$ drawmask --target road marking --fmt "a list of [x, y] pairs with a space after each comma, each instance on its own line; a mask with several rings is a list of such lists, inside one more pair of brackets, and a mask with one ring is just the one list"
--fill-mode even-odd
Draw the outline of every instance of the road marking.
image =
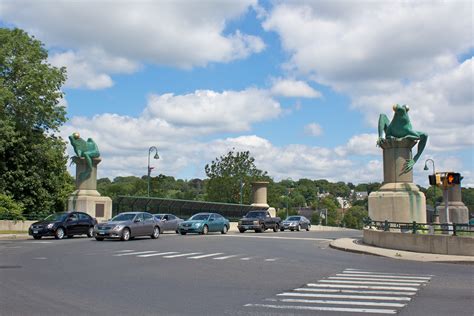
[[404, 274], [396, 274], [390, 273], [376, 272], [364, 271], [360, 271], [350, 270], [350, 272], [349, 272], [344, 271], [343, 273], [363, 274], [367, 274], [382, 275], [386, 276], [389, 275], [405, 276], [412, 277], [432, 277], [435, 275], [422, 275]]
[[[416, 281], [419, 280], [428, 281], [432, 278], [430, 277], [423, 277], [407, 276], [387, 275], [367, 275], [367, 277], [374, 278], [386, 278], [403, 279]], [[354, 274], [345, 272], [342, 274], [336, 274], [336, 276], [345, 276], [358, 277], [362, 277], [366, 275], [360, 274]]]
[[139, 252], [132, 252], [116, 254], [113, 256], [125, 256], [138, 255], [142, 254], [151, 253], [153, 253], [157, 251], [143, 251]]
[[221, 255], [224, 253], [212, 253], [210, 254], [200, 255], [198, 256], [188, 257], [188, 259], [199, 259], [215, 256]]
[[194, 255], [201, 254], [201, 252], [194, 252], [192, 253], [188, 253], [173, 255], [165, 256], [162, 258], [174, 258], [181, 257], [190, 256]]
[[410, 292], [388, 291], [373, 291], [355, 290], [333, 289], [329, 289], [309, 288], [298, 288], [293, 290], [296, 291], [316, 292], [329, 293], [343, 293], [364, 294], [374, 294], [395, 295], [399, 295], [412, 296], [416, 294], [416, 292]]
[[159, 253], [155, 253], [140, 255], [136, 256], [139, 257], [144, 258], [149, 257], [165, 255], [175, 254], [178, 252], [163, 252]]
[[245, 307], [262, 307], [278, 309], [287, 309], [300, 310], [323, 311], [328, 311], [351, 312], [368, 313], [391, 314], [395, 314], [397, 310], [381, 309], [373, 309], [351, 308], [344, 308], [326, 307], [304, 306], [282, 305], [260, 304], [246, 304]]
[[265, 261], [269, 262], [273, 262], [277, 260], [279, 258], [271, 258], [269, 259], [265, 259]]
[[285, 293], [276, 294], [279, 296], [302, 297], [309, 297], [330, 298], [349, 299], [370, 300], [374, 300], [405, 301], [409, 301], [412, 299], [409, 297], [404, 297], [382, 296], [373, 296], [351, 295], [344, 295], [324, 294], [302, 293], [283, 292]]
[[32, 259], [39, 260], [45, 260], [48, 258], [44, 257], [36, 257]]
[[247, 261], [253, 258], [251, 257], [246, 257], [244, 258], [239, 259], [242, 260]]
[[246, 235], [233, 235], [229, 234], [231, 235], [223, 235], [227, 237], [247, 238], [252, 238], [269, 239], [273, 239], [292, 240], [300, 240], [315, 241], [319, 241], [332, 242], [333, 240], [334, 239], [319, 238], [299, 237], [290, 237], [270, 236], [266, 236]]
[[404, 286], [418, 286], [421, 284], [419, 283], [403, 283], [389, 282], [385, 282], [365, 281], [352, 281], [334, 280], [321, 280], [318, 282], [328, 283], [347, 284], [358, 284], [377, 285], [385, 285]]
[[407, 305], [405, 304], [399, 303], [377, 302], [371, 302], [349, 301], [345, 301], [323, 300], [316, 300], [296, 299], [283, 299], [279, 300], [282, 302], [295, 303], [301, 303], [320, 304], [343, 305], [367, 306], [371, 306], [392, 307], [403, 307]]
[[336, 288], [342, 288], [363, 289], [384, 290], [391, 290], [410, 291], [418, 291], [418, 288], [410, 287], [401, 287], [383, 286], [355, 285], [323, 284], [319, 284], [309, 283], [311, 284], [307, 284], [307, 286], [312, 287]]
[[51, 241], [30, 241], [25, 243], [38, 244], [50, 244], [54, 242]]
[[420, 284], [428, 282], [430, 280], [413, 280], [415, 279], [409, 280], [403, 279], [385, 278], [381, 278], [361, 277], [341, 277], [337, 276], [335, 277], [328, 277], [328, 279], [341, 280], [351, 280], [370, 281], [384, 281], [393, 282], [416, 283], [420, 283]]
[[213, 258], [215, 260], [223, 260], [239, 256], [240, 255], [228, 255], [230, 256], [225, 256], [221, 257]]
[[135, 250], [119, 250], [114, 252], [116, 252], [117, 253], [132, 252]]

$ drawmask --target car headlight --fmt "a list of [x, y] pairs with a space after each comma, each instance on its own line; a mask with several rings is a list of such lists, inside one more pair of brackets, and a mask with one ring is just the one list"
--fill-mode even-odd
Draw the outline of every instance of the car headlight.
[[47, 227], [48, 229], [52, 229], [54, 225], [54, 223], [51, 223], [47, 225]]
[[295, 226], [297, 224], [295, 222], [291, 222], [290, 225], [291, 226]]
[[253, 225], [258, 225], [259, 223], [259, 221], [253, 221]]
[[195, 226], [196, 227], [198, 228], [202, 226], [202, 223], [196, 223]]
[[115, 231], [119, 231], [124, 228], [124, 225], [118, 225], [114, 227], [113, 230]]

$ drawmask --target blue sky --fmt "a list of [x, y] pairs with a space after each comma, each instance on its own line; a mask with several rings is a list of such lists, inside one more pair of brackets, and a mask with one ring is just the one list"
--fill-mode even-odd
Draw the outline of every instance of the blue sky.
[[63, 88], [69, 119], [61, 131], [63, 138], [78, 130], [84, 138], [93, 137], [98, 144], [103, 158], [98, 177], [109, 177], [146, 174], [148, 147], [158, 146], [161, 159], [153, 162], [154, 172], [187, 179], [204, 176], [204, 165], [233, 148], [250, 151], [260, 169], [267, 170], [276, 180], [305, 178], [358, 183], [382, 180], [382, 152], [376, 145], [378, 115], [383, 113], [391, 117], [393, 103], [409, 104], [413, 128], [429, 133], [429, 141], [424, 153], [414, 169], [415, 182], [427, 187], [427, 172], [423, 170], [424, 159], [434, 158], [437, 171], [455, 170], [464, 174], [463, 186], [474, 186], [473, 169], [474, 104], [473, 91], [473, 34], [472, 1], [293, 1], [289, 2], [248, 0], [236, 1], [32, 1], [0, 0], [0, 22], [2, 26], [22, 28], [42, 41], [49, 52], [49, 63], [68, 68], [68, 80]]

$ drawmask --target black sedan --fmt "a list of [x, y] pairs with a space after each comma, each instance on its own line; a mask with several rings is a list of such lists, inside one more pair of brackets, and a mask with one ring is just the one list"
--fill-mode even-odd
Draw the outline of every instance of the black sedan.
[[97, 223], [96, 219], [85, 213], [81, 212], [72, 212], [68, 213], [58, 213], [52, 214], [42, 220], [32, 224], [29, 229], [29, 235], [33, 236], [34, 239], [40, 239], [44, 236], [53, 236], [57, 239], [62, 239], [66, 236], [70, 238], [76, 235], [81, 235], [85, 234], [89, 237], [93, 237], [94, 227]]
[[301, 229], [305, 229], [308, 231], [310, 230], [311, 224], [309, 220], [306, 217], [302, 216], [290, 216], [285, 219], [285, 220], [281, 222], [280, 231], [288, 230], [295, 231], [293, 230], [300, 231]]

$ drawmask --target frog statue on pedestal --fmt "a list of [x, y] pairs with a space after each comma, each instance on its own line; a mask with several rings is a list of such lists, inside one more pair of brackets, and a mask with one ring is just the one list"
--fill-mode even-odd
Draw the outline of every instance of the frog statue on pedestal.
[[[380, 146], [388, 139], [403, 139], [408, 138], [419, 142], [416, 155], [411, 159], [407, 159], [404, 166], [403, 173], [410, 172], [421, 155], [426, 145], [428, 135], [423, 132], [413, 130], [408, 114], [409, 108], [407, 105], [401, 105], [397, 104], [393, 106], [394, 115], [391, 122], [385, 114], [380, 114], [378, 124], [378, 136], [377, 145]], [[383, 136], [385, 133], [385, 139]]]
[[87, 141], [81, 138], [79, 133], [76, 132], [69, 136], [70, 143], [73, 147], [77, 157], [86, 159], [87, 167], [85, 171], [81, 172], [79, 176], [79, 180], [82, 181], [86, 179], [91, 175], [92, 167], [92, 158], [98, 158], [100, 155], [100, 153], [97, 145], [92, 138], [88, 138]]

